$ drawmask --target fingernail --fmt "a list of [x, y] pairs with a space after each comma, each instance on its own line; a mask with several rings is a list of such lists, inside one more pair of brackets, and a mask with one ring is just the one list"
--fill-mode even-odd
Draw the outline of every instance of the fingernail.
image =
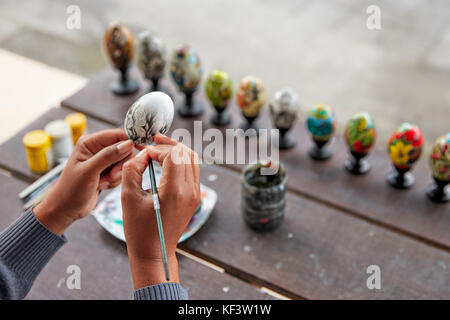
[[119, 153], [123, 153], [129, 149], [130, 149], [133, 144], [134, 143], [130, 140], [126, 140], [128, 141], [121, 142], [121, 143], [117, 145], [117, 150], [118, 148]]
[[147, 150], [146, 148], [142, 150], [137, 154], [137, 157], [143, 157], [145, 154], [146, 156]]

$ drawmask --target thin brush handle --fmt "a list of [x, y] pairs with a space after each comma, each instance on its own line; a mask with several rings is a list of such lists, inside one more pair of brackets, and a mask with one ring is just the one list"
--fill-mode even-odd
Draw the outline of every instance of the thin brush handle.
[[152, 161], [153, 160], [149, 159], [149, 170], [152, 192], [154, 207], [156, 215], [158, 230], [161, 249], [166, 279], [168, 281], [170, 280], [170, 276], [168, 266], [167, 258], [166, 249], [163, 230], [161, 217], [159, 200], [156, 183], [155, 175]]

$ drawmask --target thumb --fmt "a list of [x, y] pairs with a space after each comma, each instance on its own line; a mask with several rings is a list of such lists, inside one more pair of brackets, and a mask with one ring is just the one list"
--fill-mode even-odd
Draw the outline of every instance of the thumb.
[[137, 156], [129, 160], [123, 165], [122, 176], [122, 196], [135, 195], [139, 193], [139, 192], [143, 192], [142, 187], [142, 176], [144, 172], [148, 165], [149, 155], [146, 148], [139, 152]]
[[169, 145], [152, 145], [147, 147], [147, 150], [150, 157], [153, 161], [157, 161], [161, 166], [167, 157], [168, 158], [172, 152], [173, 146]]
[[127, 140], [117, 144], [111, 145], [104, 148], [97, 153], [88, 160], [86, 162], [89, 168], [90, 169], [99, 173], [116, 163], [126, 158], [134, 148], [134, 144], [131, 140]]

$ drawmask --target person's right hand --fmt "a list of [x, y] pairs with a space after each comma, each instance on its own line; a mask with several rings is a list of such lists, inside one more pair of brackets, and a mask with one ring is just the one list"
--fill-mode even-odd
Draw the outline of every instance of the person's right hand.
[[61, 175], [47, 197], [32, 210], [36, 218], [50, 230], [55, 233], [61, 235], [73, 222], [86, 216], [93, 210], [97, 202], [99, 191], [113, 188], [119, 185], [121, 181], [122, 166], [129, 159], [135, 156], [135, 149], [132, 141], [127, 136], [123, 129], [110, 129], [82, 136], [78, 141]]
[[178, 282], [178, 268], [175, 252], [178, 241], [184, 231], [200, 201], [200, 170], [197, 154], [182, 144], [162, 135], [158, 134], [155, 138], [156, 146], [149, 146], [140, 151], [138, 155], [124, 164], [122, 175], [122, 197], [123, 220], [125, 235], [135, 289], [137, 289], [158, 283], [166, 282], [163, 266], [156, 219], [151, 190], [143, 191], [142, 186], [142, 176], [148, 164], [149, 158], [160, 163], [162, 167], [162, 175], [158, 189], [165, 240], [171, 278], [170, 282]]

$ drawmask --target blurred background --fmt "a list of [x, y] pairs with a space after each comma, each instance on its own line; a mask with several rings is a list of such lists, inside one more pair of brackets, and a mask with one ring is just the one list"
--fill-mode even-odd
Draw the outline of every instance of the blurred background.
[[[346, 121], [356, 111], [367, 111], [374, 117], [379, 133], [378, 144], [386, 144], [389, 134], [404, 121], [419, 125], [428, 144], [450, 129], [450, 1], [446, 0], [357, 0], [245, 0], [241, 1], [217, 0], [112, 0], [79, 1], [71, 0], [0, 0], [0, 65], [2, 69], [0, 103], [0, 141], [4, 140], [41, 113], [85, 84], [88, 77], [107, 66], [101, 46], [104, 29], [113, 20], [118, 20], [128, 25], [135, 34], [146, 29], [158, 34], [165, 42], [169, 50], [180, 43], [188, 43], [199, 53], [206, 73], [215, 68], [222, 68], [231, 75], [236, 85], [243, 76], [251, 74], [262, 78], [270, 95], [282, 87], [290, 86], [299, 94], [304, 115], [313, 104], [320, 102], [329, 104], [335, 109], [338, 122], [338, 131], [342, 132]], [[66, 27], [67, 7], [74, 4], [81, 8], [81, 29], [70, 30]], [[367, 27], [368, 5], [378, 5], [381, 13], [381, 30], [371, 30]]]

